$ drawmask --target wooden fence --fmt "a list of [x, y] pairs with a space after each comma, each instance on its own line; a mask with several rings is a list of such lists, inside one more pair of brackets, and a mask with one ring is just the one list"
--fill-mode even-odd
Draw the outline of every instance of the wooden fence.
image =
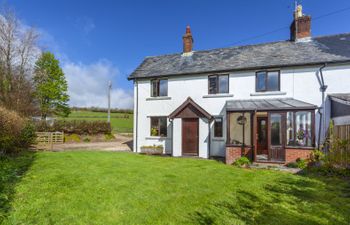
[[36, 140], [38, 149], [53, 149], [53, 144], [60, 144], [64, 143], [64, 132], [36, 132], [37, 139]]
[[350, 125], [339, 125], [337, 126], [331, 126], [333, 129], [330, 134], [328, 145], [328, 147], [327, 156], [330, 161], [331, 162], [336, 165], [347, 168], [350, 168]]
[[339, 126], [334, 126], [334, 133], [335, 137], [336, 137], [343, 140], [350, 140], [350, 125], [337, 125]]

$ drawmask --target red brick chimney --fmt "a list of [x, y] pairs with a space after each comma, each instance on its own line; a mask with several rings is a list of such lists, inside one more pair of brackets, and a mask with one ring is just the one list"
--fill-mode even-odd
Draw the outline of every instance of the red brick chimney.
[[302, 6], [300, 5], [298, 5], [294, 13], [294, 20], [291, 25], [290, 27], [291, 35], [291, 40], [293, 41], [297, 41], [301, 39], [306, 39], [311, 37], [311, 16], [305, 15], [302, 12]]
[[186, 32], [183, 37], [183, 53], [188, 53], [192, 52], [193, 46], [193, 40], [191, 32], [190, 26], [187, 26], [186, 28]]

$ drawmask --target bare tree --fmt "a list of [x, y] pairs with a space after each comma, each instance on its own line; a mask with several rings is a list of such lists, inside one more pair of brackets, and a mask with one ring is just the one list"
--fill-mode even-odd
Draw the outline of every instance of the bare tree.
[[16, 16], [13, 10], [5, 6], [4, 5], [0, 11], [0, 103], [6, 107], [20, 112], [26, 114], [28, 113], [28, 107], [32, 106], [33, 102], [31, 78], [36, 58], [40, 55], [40, 51], [36, 44], [38, 38], [38, 34], [34, 28], [23, 25]]

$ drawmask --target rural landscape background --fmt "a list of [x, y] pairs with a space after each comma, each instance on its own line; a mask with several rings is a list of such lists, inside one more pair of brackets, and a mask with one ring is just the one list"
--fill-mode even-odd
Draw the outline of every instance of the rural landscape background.
[[[111, 117], [111, 125], [113, 132], [118, 133], [132, 133], [133, 131], [133, 114], [132, 110], [113, 110], [112, 108]], [[106, 121], [108, 116], [107, 111], [106, 109], [102, 110], [103, 109], [83, 108], [79, 108], [73, 107], [70, 115], [66, 118], [62, 117], [58, 117], [58, 119], [63, 120], [75, 120], [96, 121]]]

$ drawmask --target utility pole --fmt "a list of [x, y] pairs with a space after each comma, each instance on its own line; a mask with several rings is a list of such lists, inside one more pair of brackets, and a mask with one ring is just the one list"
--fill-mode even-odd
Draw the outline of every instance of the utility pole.
[[108, 122], [110, 125], [110, 108], [111, 104], [110, 106], [111, 96], [112, 82], [113, 81], [109, 81], [108, 84]]

